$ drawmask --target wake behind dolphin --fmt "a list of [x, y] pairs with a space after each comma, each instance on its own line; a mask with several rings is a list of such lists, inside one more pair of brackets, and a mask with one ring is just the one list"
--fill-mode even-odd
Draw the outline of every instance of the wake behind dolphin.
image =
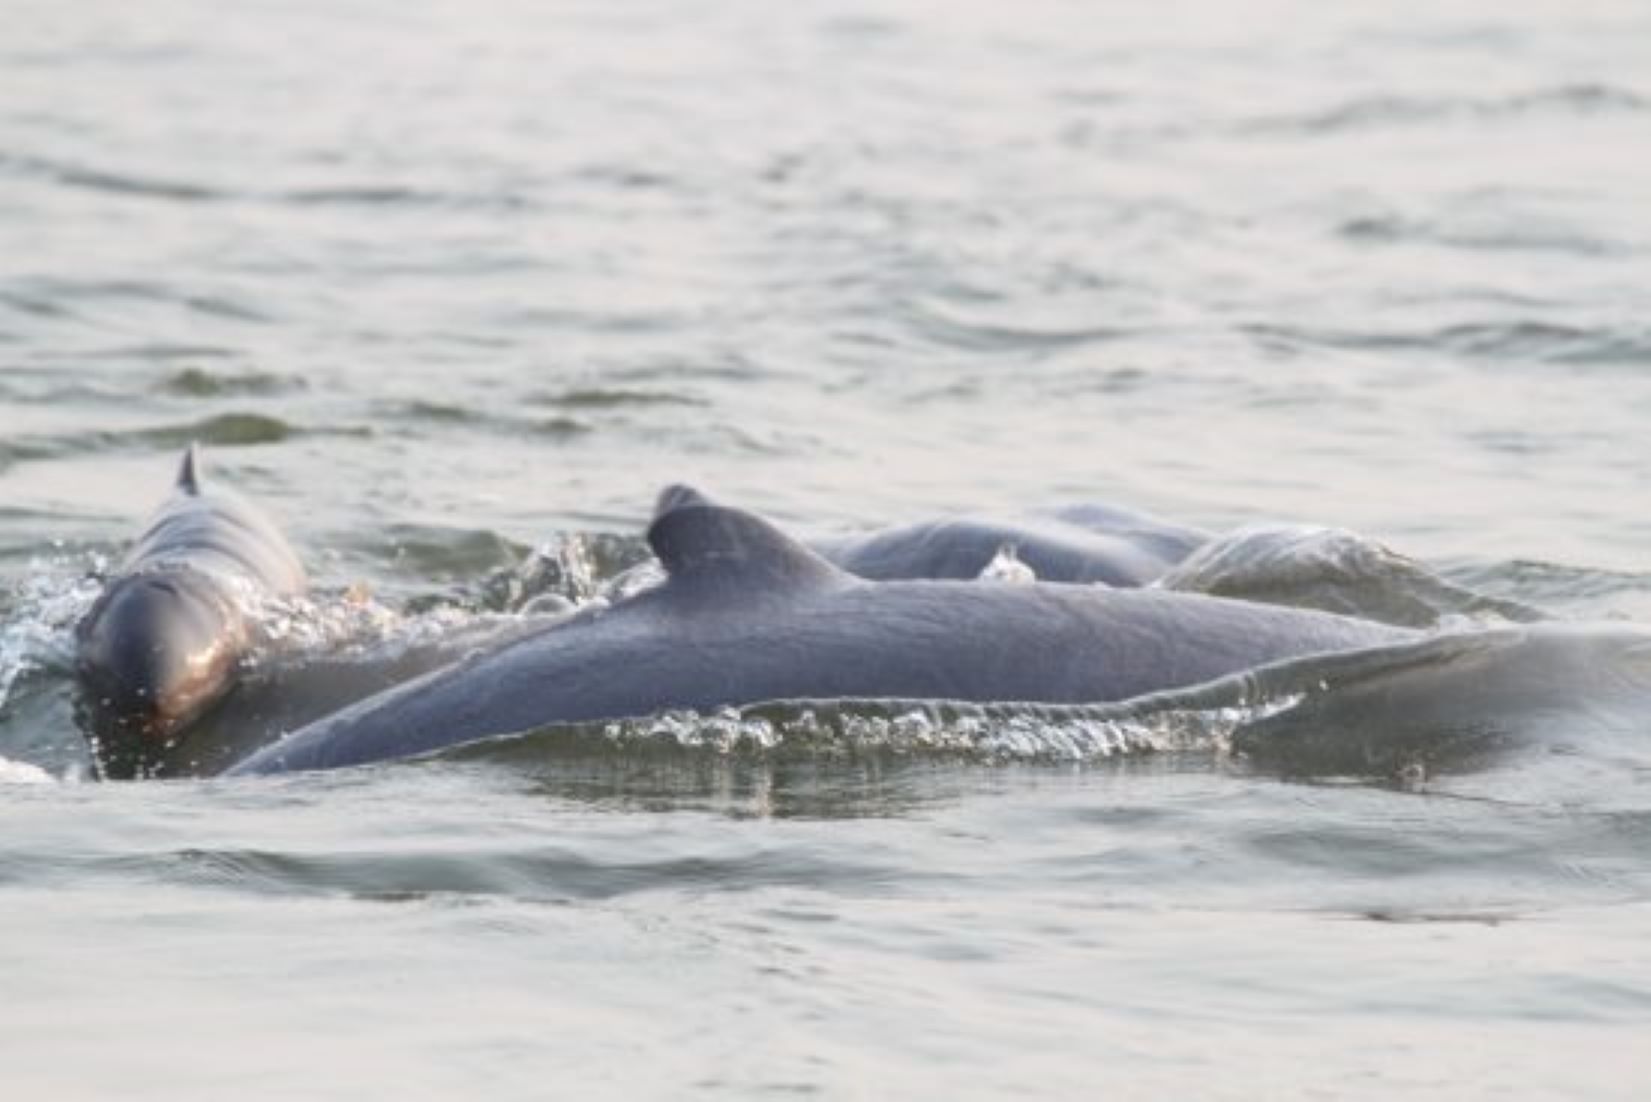
[[259, 773], [334, 767], [401, 757], [543, 725], [635, 717], [678, 708], [701, 710], [789, 698], [879, 698], [1070, 703], [1114, 701], [1199, 683], [1289, 657], [1370, 647], [1414, 637], [1405, 630], [1328, 614], [1192, 595], [1045, 583], [1011, 586], [951, 581], [868, 582], [851, 576], [753, 514], [714, 504], [692, 489], [674, 486], [663, 493], [646, 538], [669, 574], [665, 583], [604, 609], [593, 610], [344, 709], [249, 757], [230, 772]]

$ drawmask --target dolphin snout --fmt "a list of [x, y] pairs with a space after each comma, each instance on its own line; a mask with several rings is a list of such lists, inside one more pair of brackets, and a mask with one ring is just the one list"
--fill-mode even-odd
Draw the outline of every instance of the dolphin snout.
[[131, 575], [117, 580], [100, 598], [77, 629], [77, 670], [82, 686], [82, 701], [106, 769], [117, 774], [163, 747], [170, 737], [200, 715], [227, 690], [247, 632], [243, 614], [213, 579], [196, 571], [178, 570]]

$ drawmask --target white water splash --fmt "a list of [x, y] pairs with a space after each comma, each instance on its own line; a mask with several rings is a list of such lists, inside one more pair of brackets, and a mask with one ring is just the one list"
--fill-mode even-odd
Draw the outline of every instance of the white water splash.
[[960, 702], [865, 701], [781, 702], [722, 709], [705, 715], [690, 711], [673, 711], [642, 719], [557, 726], [451, 750], [459, 757], [490, 753], [489, 747], [567, 743], [631, 752], [688, 750], [726, 756], [786, 757], [799, 756], [849, 757], [871, 755], [958, 757], [987, 763], [1056, 762], [1085, 763], [1157, 753], [1226, 753], [1234, 730], [1292, 706], [1300, 697], [1290, 696], [1258, 703], [1211, 708], [1174, 708], [1134, 715], [1126, 707], [1102, 706], [979, 705]]
[[[364, 591], [353, 589], [337, 596], [311, 595], [296, 597], [274, 597], [249, 588], [237, 591], [237, 598], [253, 626], [253, 661], [260, 656], [324, 652], [356, 644], [375, 643], [405, 631], [408, 618], [371, 598]], [[439, 620], [440, 609], [420, 619]]]
[[43, 769], [33, 765], [0, 757], [0, 785], [36, 785], [56, 783], [55, 779]]
[[91, 605], [101, 587], [100, 577], [107, 564], [103, 556], [94, 556], [69, 575], [64, 570], [77, 564], [56, 561], [32, 561], [23, 577], [16, 584], [5, 623], [0, 626], [0, 709], [4, 708], [19, 677], [30, 670], [43, 667], [67, 667], [72, 660], [72, 629]]
[[978, 574], [978, 580], [1010, 584], [1031, 584], [1038, 580], [1035, 571], [1028, 565], [1019, 559], [1016, 546], [1010, 542], [1001, 546], [992, 559]]

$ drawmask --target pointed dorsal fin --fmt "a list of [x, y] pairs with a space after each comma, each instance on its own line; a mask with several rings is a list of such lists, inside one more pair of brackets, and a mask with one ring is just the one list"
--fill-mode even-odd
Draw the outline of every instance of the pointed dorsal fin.
[[692, 487], [677, 485], [662, 491], [645, 537], [674, 583], [701, 582], [740, 588], [808, 588], [843, 580], [845, 574], [767, 521], [749, 512], [718, 505]]
[[198, 443], [191, 442], [184, 453], [175, 484], [178, 490], [193, 496], [200, 494], [200, 464]]

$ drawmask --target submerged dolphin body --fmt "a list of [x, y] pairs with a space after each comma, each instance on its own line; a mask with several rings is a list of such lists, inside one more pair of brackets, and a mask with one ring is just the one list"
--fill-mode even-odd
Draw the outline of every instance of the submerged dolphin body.
[[245, 759], [229, 773], [252, 774], [344, 766], [408, 756], [478, 739], [555, 723], [638, 717], [669, 709], [711, 710], [723, 706], [793, 698], [907, 698], [1065, 703], [1112, 701], [1197, 683], [1288, 657], [1380, 645], [1414, 637], [1412, 632], [1327, 614], [1191, 595], [1049, 583], [1000, 585], [952, 581], [869, 582], [844, 572], [754, 515], [713, 504], [693, 490], [677, 486], [664, 492], [646, 538], [668, 573], [665, 583], [607, 608], [587, 612], [368, 699], [308, 726]]
[[249, 641], [248, 598], [301, 594], [306, 584], [304, 568], [280, 531], [247, 501], [223, 487], [203, 484], [197, 452], [192, 445], [184, 456], [171, 497], [164, 502], [115, 575], [75, 629], [76, 669], [84, 708], [103, 770], [112, 775], [128, 775], [145, 767], [173, 736], [228, 692]]
[[1623, 761], [1645, 762], [1645, 735], [1651, 731], [1651, 628], [1615, 620], [1601, 623], [1539, 623], [1428, 637], [1381, 655], [1333, 656], [1291, 672], [1301, 699], [1293, 706], [1250, 722], [1233, 735], [1232, 747], [1263, 766], [1299, 775], [1404, 775], [1415, 771], [1458, 770], [1528, 751], [1567, 756], [1605, 753]]

